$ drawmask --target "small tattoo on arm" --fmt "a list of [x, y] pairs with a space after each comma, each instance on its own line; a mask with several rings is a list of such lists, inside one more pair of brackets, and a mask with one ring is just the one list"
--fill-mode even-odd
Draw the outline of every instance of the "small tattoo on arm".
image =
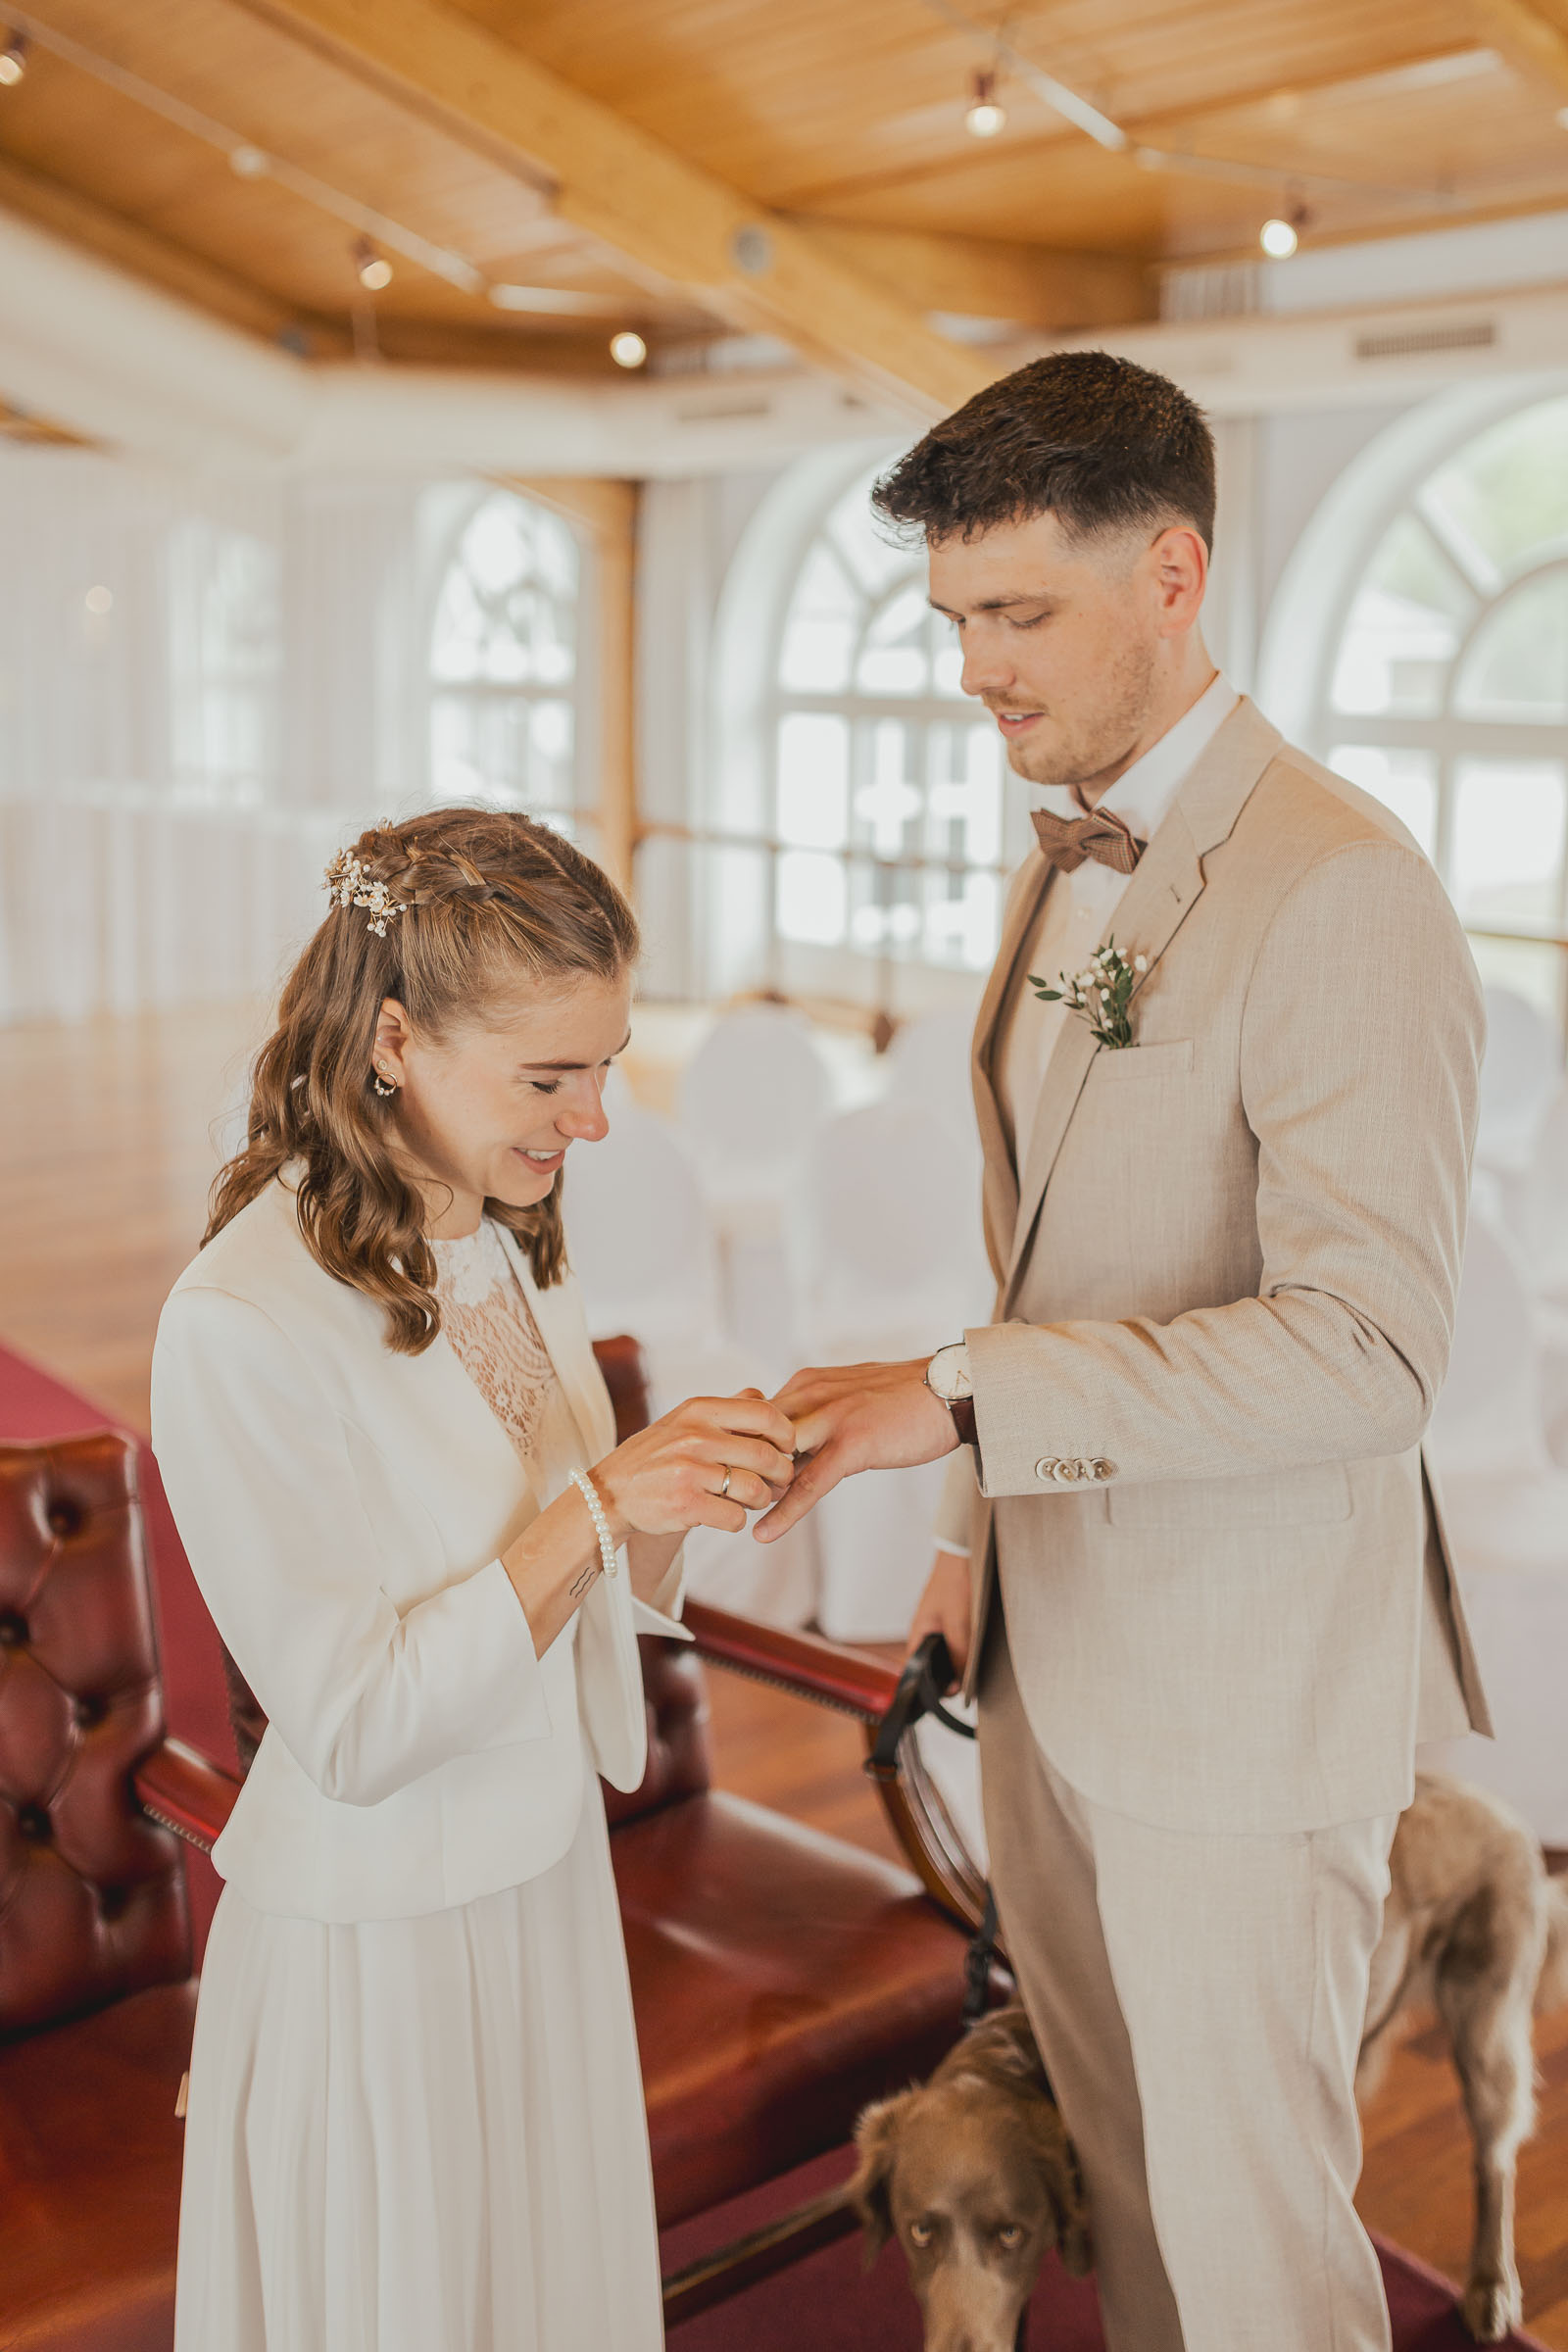
[[599, 1572], [599, 1563], [595, 1562], [585, 1568], [569, 1589], [569, 1598], [579, 1599], [591, 1586]]

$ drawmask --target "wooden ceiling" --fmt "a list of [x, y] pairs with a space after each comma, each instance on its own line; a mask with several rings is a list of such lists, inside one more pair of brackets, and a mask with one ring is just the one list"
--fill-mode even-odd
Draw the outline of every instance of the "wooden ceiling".
[[[1568, 205], [1568, 0], [39, 0], [21, 18], [0, 0], [0, 26], [31, 26], [24, 77], [0, 91], [0, 203], [247, 327], [316, 354], [604, 372], [611, 333], [634, 326], [656, 351], [760, 326], [823, 359], [952, 401], [988, 371], [950, 322], [968, 315], [1037, 331], [1107, 324], [1151, 314], [1161, 265], [1250, 257], [1269, 213], [1297, 213], [1304, 246]], [[1041, 74], [1067, 85], [1126, 135], [1116, 152], [1065, 120], [1039, 91]], [[1005, 128], [982, 143], [963, 124], [971, 75], [995, 68]], [[373, 296], [359, 286], [352, 248], [368, 222], [394, 274]], [[764, 232], [761, 263], [736, 262], [738, 228]], [[525, 309], [500, 309], [494, 287], [524, 289]]]

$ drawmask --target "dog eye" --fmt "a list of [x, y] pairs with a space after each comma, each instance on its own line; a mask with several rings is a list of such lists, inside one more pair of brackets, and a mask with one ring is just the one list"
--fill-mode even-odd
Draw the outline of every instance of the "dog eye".
[[996, 2232], [998, 2243], [1005, 2250], [1013, 2250], [1022, 2242], [1024, 2235], [1023, 2227], [1016, 2225], [1007, 2225], [1000, 2228]]
[[935, 2227], [930, 2221], [920, 2220], [909, 2223], [908, 2233], [911, 2243], [918, 2248], [927, 2248], [932, 2242], [935, 2235]]

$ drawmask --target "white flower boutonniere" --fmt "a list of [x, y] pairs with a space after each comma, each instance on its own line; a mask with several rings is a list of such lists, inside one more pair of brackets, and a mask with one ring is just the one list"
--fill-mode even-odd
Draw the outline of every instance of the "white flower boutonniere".
[[1130, 1015], [1130, 1001], [1139, 981], [1148, 971], [1148, 957], [1141, 954], [1130, 958], [1115, 947], [1113, 938], [1092, 955], [1088, 967], [1075, 975], [1059, 974], [1060, 986], [1052, 988], [1036, 975], [1029, 975], [1029, 982], [1042, 1002], [1061, 1002], [1087, 1021], [1097, 1041], [1112, 1051], [1135, 1046]]

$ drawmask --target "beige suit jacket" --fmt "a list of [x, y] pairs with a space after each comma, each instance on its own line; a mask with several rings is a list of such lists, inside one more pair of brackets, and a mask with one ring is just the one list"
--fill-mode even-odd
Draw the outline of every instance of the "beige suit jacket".
[[1159, 1826], [1239, 1833], [1304, 1830], [1394, 1811], [1410, 1799], [1415, 1740], [1491, 1727], [1419, 1444], [1446, 1371], [1464, 1231], [1484, 1022], [1479, 983], [1461, 928], [1429, 863], [1388, 811], [1292, 748], [1244, 699], [1174, 798], [1109, 924], [1119, 948], [1150, 959], [1133, 1003], [1134, 1048], [1110, 1052], [1069, 1016], [1053, 1051], [1020, 1179], [996, 1096], [996, 1056], [1009, 1007], [1028, 1019], [1027, 950], [1053, 870], [1037, 853], [1019, 870], [977, 1028], [972, 1074], [985, 1158], [984, 1218], [1000, 1297], [992, 1326], [969, 1332], [983, 1487], [968, 1533], [976, 1573], [973, 1677], [999, 1574], [1015, 1672], [1035, 1737], [1054, 1767], [1088, 1796]]

